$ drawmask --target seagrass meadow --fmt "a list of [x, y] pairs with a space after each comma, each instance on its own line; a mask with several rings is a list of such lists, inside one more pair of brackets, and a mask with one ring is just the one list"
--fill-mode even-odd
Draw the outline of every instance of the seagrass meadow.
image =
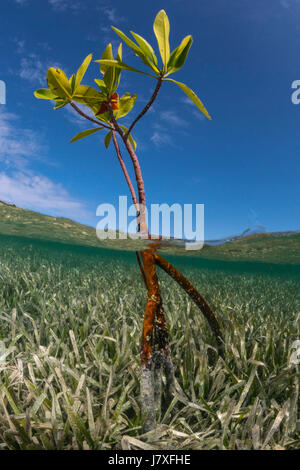
[[169, 407], [163, 405], [157, 428], [144, 435], [142, 431], [143, 420], [139, 399], [139, 366], [140, 338], [145, 301], [143, 282], [139, 275], [134, 252], [126, 252], [24, 238], [11, 235], [0, 235], [0, 449], [300, 449], [299, 379], [299, 365], [291, 362], [293, 341], [300, 339], [300, 265], [282, 265], [248, 262], [221, 262], [196, 258], [169, 257], [192, 281], [206, 298], [220, 321], [225, 339], [225, 359], [218, 357], [214, 337], [206, 321], [182, 290], [165, 273], [159, 273], [168, 323], [177, 384], [176, 396]]

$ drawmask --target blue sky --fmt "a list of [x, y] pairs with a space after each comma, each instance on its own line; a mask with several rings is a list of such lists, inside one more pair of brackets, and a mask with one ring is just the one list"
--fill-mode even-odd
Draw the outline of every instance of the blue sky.
[[[93, 51], [95, 59], [99, 59], [107, 43], [118, 45], [118, 38], [109, 26], [115, 25], [127, 33], [132, 30], [144, 36], [157, 48], [152, 26], [155, 15], [162, 8], [166, 10], [171, 24], [170, 47], [175, 48], [185, 35], [192, 34], [194, 41], [185, 67], [171, 77], [189, 85], [204, 102], [213, 119], [208, 121], [187, 101], [184, 94], [173, 84], [164, 84], [158, 100], [151, 111], [136, 127], [134, 132], [146, 187], [147, 203], [205, 203], [205, 239], [214, 239], [243, 232], [249, 226], [262, 225], [269, 231], [299, 230], [300, 122], [300, 105], [291, 104], [292, 82], [300, 78], [300, 2], [296, 0], [177, 0], [142, 2], [134, 0], [108, 2], [93, 0], [2, 0], [0, 32], [0, 80], [5, 81], [7, 89], [7, 105], [0, 105], [0, 199], [10, 200], [20, 206], [54, 215], [65, 216], [93, 226], [97, 224], [96, 209], [99, 203], [117, 203], [118, 196], [129, 194], [112, 147], [106, 151], [101, 133], [73, 144], [68, 143], [77, 132], [91, 127], [69, 109], [54, 111], [49, 102], [34, 99], [33, 90], [46, 86], [46, 71], [51, 66], [60, 66], [69, 75], [76, 71], [86, 55]], [[150, 78], [124, 72], [120, 92], [130, 91], [139, 94], [136, 107], [130, 116], [135, 117], [150, 96], [155, 84]], [[99, 74], [98, 64], [92, 63], [83, 82], [92, 85], [93, 78]], [[143, 68], [125, 45], [123, 61]]]

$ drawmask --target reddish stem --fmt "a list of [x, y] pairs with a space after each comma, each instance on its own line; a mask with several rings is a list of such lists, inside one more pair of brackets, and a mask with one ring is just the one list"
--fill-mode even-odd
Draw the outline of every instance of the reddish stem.
[[174, 267], [167, 261], [158, 254], [154, 253], [153, 255], [155, 259], [156, 264], [161, 268], [177, 282], [187, 293], [199, 308], [207, 320], [216, 338], [218, 346], [219, 354], [224, 357], [224, 347], [223, 338], [219, 324], [215, 316], [203, 297], [199, 293], [188, 279], [187, 279]]
[[146, 277], [145, 273], [140, 257], [139, 252], [136, 252], [136, 255], [140, 270], [142, 276], [146, 289], [148, 289]]
[[135, 125], [145, 114], [150, 108], [157, 96], [162, 84], [162, 77], [160, 77], [157, 84], [153, 94], [149, 101], [141, 112], [137, 117], [132, 123], [130, 126], [128, 131], [125, 136], [127, 138], [130, 134], [132, 130]]
[[75, 103], [71, 101], [70, 104], [73, 108], [79, 114], [83, 117], [96, 124], [99, 126], [106, 128], [110, 130], [112, 130], [112, 127], [110, 127], [101, 122], [98, 121], [92, 118], [82, 111]]
[[129, 141], [125, 136], [125, 134], [118, 124], [114, 116], [112, 108], [111, 101], [109, 101], [108, 104], [111, 120], [113, 124], [115, 129], [121, 137], [131, 158], [134, 169], [137, 186], [139, 198], [139, 202], [140, 206], [139, 208], [140, 212], [140, 231], [145, 234], [148, 234], [148, 230], [145, 219], [145, 210], [146, 204], [144, 183], [143, 181], [142, 174], [140, 166], [139, 161]]
[[161, 303], [161, 298], [156, 269], [156, 265], [154, 257], [152, 253], [148, 251], [143, 251], [141, 254], [145, 268], [146, 282], [148, 289], [148, 299], [144, 319], [141, 350], [141, 361], [143, 366], [151, 371], [153, 347], [153, 338], [154, 324], [157, 311]]
[[127, 183], [131, 194], [133, 203], [138, 211], [139, 211], [138, 204], [134, 188], [132, 184], [131, 180], [124, 162], [122, 157], [115, 133], [114, 129], [112, 132], [112, 136], [117, 156], [121, 166]]

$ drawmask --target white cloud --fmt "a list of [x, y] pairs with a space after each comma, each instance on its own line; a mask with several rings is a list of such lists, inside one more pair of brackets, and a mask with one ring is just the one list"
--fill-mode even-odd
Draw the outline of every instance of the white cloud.
[[[64, 11], [68, 9], [70, 11], [78, 10], [83, 7], [83, 2], [82, 4], [80, 0], [48, 0], [48, 2], [53, 9], [53, 10], [58, 11]], [[30, 0], [14, 0], [14, 2], [20, 5], [24, 5], [28, 3], [29, 3]]]
[[45, 176], [34, 172], [30, 168], [30, 163], [34, 160], [43, 161], [43, 153], [45, 149], [41, 143], [41, 135], [29, 129], [20, 128], [18, 125], [19, 118], [15, 114], [4, 112], [2, 106], [0, 109], [0, 159], [6, 168], [0, 174], [0, 200], [4, 200], [28, 208], [45, 211], [50, 210], [58, 215], [64, 215], [68, 217], [87, 217], [87, 213], [84, 207], [84, 204], [71, 197], [61, 184], [57, 184]]
[[179, 117], [177, 113], [171, 110], [167, 110], [162, 112], [161, 113], [161, 119], [162, 119], [168, 122], [169, 124], [174, 125], [180, 127], [187, 127], [188, 125], [188, 123], [183, 119]]
[[83, 204], [77, 201], [71, 197], [61, 184], [55, 183], [48, 178], [42, 175], [36, 174], [32, 172], [19, 172], [21, 171], [10, 174], [3, 172], [0, 173], [0, 200], [13, 203], [24, 208], [29, 208], [34, 210], [51, 211], [58, 215], [63, 215], [69, 217], [87, 217], [88, 215]]
[[[152, 126], [153, 130], [153, 133], [150, 139], [157, 147], [165, 146], [169, 146], [174, 148], [178, 148], [178, 135], [186, 135], [186, 129], [189, 125], [191, 119], [187, 120], [181, 118], [175, 111], [171, 110], [165, 110], [159, 113], [160, 119], [154, 121]], [[191, 113], [187, 115], [190, 118]]]
[[49, 3], [52, 8], [56, 11], [65, 11], [66, 9], [71, 10], [76, 10], [80, 9], [81, 5], [80, 1], [76, 0], [48, 0]]
[[164, 145], [174, 146], [174, 145], [171, 138], [167, 133], [163, 132], [155, 131], [150, 139], [154, 144], [155, 146], [160, 147]]
[[118, 23], [125, 20], [125, 18], [119, 15], [121, 14], [117, 11], [117, 9], [110, 6], [105, 6], [101, 8], [101, 10], [106, 16], [109, 21], [113, 23]]
[[118, 16], [115, 8], [105, 7], [103, 10], [107, 17], [109, 21], [114, 22], [116, 22], [118, 18]]
[[39, 83], [40, 85], [45, 84], [46, 78], [46, 69], [45, 65], [41, 62], [35, 54], [31, 54], [27, 57], [22, 57], [21, 62], [19, 76], [23, 79], [27, 80], [33, 83]]
[[280, 4], [283, 8], [287, 9], [291, 9], [299, 7], [299, 0], [280, 0]]
[[187, 105], [194, 106], [194, 103], [186, 96], [182, 98], [181, 99], [180, 101], [185, 104]]
[[52, 48], [48, 42], [41, 42], [37, 44], [37, 45], [45, 50], [49, 51], [53, 49]]
[[197, 119], [201, 121], [203, 121], [207, 119], [204, 115], [200, 110], [194, 109], [192, 112], [193, 116]]
[[16, 46], [16, 53], [19, 54], [23, 54], [25, 50], [25, 40], [21, 40], [17, 38], [14, 38], [13, 41]]
[[[63, 66], [58, 63], [54, 61], [49, 60], [45, 61], [41, 61], [39, 57], [36, 54], [32, 53], [27, 56], [21, 59], [19, 74], [20, 78], [27, 80], [33, 84], [40, 85], [44, 87], [47, 87], [46, 77], [47, 71], [50, 67], [60, 68], [63, 69]], [[64, 69], [65, 73], [68, 72]]]
[[192, 108], [192, 115], [199, 120], [202, 121], [206, 119], [204, 115], [201, 111], [197, 109], [194, 103], [187, 97], [183, 97], [182, 99], [181, 97], [181, 102]]
[[18, 168], [24, 168], [27, 164], [29, 158], [38, 156], [42, 150], [42, 146], [38, 142], [38, 138], [32, 130], [17, 128], [15, 125], [19, 118], [15, 114], [4, 112], [0, 110], [0, 161], [4, 162], [8, 166], [12, 166]]
[[282, 7], [286, 8], [290, 8], [291, 6], [291, 5], [290, 1], [286, 0], [281, 0], [280, 3]]
[[[171, 110], [165, 110], [160, 113], [160, 120], [156, 120], [153, 124], [153, 129], [154, 131], [150, 139], [154, 144], [154, 145], [158, 147], [165, 146], [176, 147], [178, 146], [174, 143], [177, 139], [177, 136], [174, 140], [171, 135], [175, 130], [176, 133], [185, 134], [186, 132], [185, 128], [189, 126], [188, 122], [180, 117], [175, 111]], [[164, 125], [167, 124], [168, 128]]]

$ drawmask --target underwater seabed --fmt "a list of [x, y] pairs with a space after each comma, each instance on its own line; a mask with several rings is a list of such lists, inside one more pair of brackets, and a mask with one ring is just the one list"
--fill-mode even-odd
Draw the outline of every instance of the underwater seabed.
[[[0, 235], [0, 449], [144, 449], [300, 449], [299, 369], [293, 345], [300, 337], [300, 263], [294, 262], [299, 253], [299, 234], [286, 235], [288, 243], [282, 243], [282, 253], [291, 249], [291, 256], [276, 255], [280, 262], [270, 262], [238, 260], [235, 254], [230, 259], [230, 251], [220, 260], [188, 255], [177, 256], [167, 253], [163, 255], [189, 279], [209, 304], [221, 325], [225, 341], [225, 360], [217, 356], [215, 338], [206, 321], [185, 293], [163, 272], [158, 272], [169, 330], [172, 356], [180, 392], [168, 407], [164, 395], [162, 413], [157, 419], [158, 429], [147, 434], [142, 433], [143, 418], [139, 401], [140, 341], [146, 294], [134, 252], [68, 244], [9, 235]], [[255, 235], [247, 242], [254, 251]]]

